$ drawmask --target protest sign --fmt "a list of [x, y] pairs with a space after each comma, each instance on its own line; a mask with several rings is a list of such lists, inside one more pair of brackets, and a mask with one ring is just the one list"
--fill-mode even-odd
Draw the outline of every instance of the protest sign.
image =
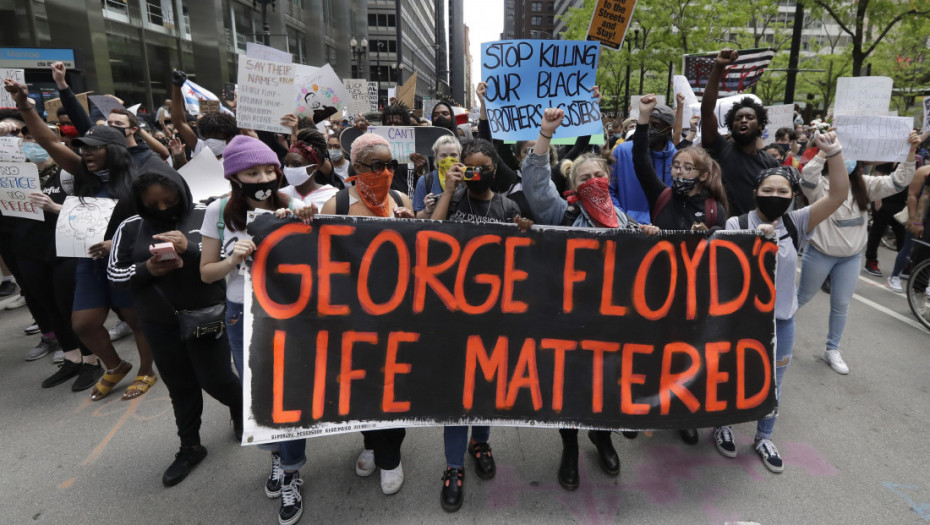
[[769, 123], [763, 133], [763, 140], [767, 143], [774, 141], [775, 135], [778, 129], [787, 127], [793, 129], [794, 104], [783, 104], [785, 105], [768, 106], [766, 107]]
[[203, 148], [200, 152], [192, 157], [190, 161], [178, 170], [189, 186], [194, 201], [199, 201], [226, 194], [230, 191], [230, 182], [224, 178], [223, 167], [209, 148]]
[[42, 192], [37, 167], [34, 163], [22, 162], [0, 162], [0, 213], [6, 217], [17, 217], [35, 220], [44, 221], [44, 214], [42, 210], [31, 202], [30, 197], [31, 192]]
[[683, 119], [683, 129], [690, 129], [690, 119], [694, 114], [691, 110], [691, 106], [700, 104], [687, 78], [683, 75], [674, 75], [673, 82], [674, 92], [676, 96], [676, 109], [677, 107], [677, 95], [682, 93], [685, 97]]
[[[19, 83], [25, 83], [24, 69], [12, 69], [0, 68], [0, 81], [8, 79], [13, 80]], [[16, 103], [5, 89], [0, 89], [0, 107], [16, 107]]]
[[139, 110], [141, 106], [141, 102], [136, 104], [126, 109], [134, 115], [137, 115]]
[[587, 40], [599, 41], [605, 46], [618, 49], [623, 45], [624, 37], [636, 5], [636, 0], [597, 0], [587, 34]]
[[344, 79], [343, 82], [346, 90], [349, 96], [349, 102], [346, 108], [347, 115], [351, 115], [364, 114], [371, 110], [371, 105], [368, 90], [368, 81], [363, 79]]
[[220, 112], [220, 102], [217, 100], [201, 100], [199, 104], [201, 114], [218, 113]]
[[595, 81], [600, 46], [599, 42], [588, 42], [541, 40], [515, 40], [484, 43], [481, 47], [482, 78], [487, 84], [486, 104], [489, 123], [493, 137], [501, 140], [533, 140], [537, 136], [545, 108], [562, 108], [565, 112], [565, 118], [558, 132], [560, 136], [576, 136], [596, 134], [603, 132], [600, 108], [591, 91]]
[[413, 108], [414, 106], [417, 81], [418, 77], [418, 73], [414, 72], [412, 76], [402, 85], [398, 88], [397, 93], [398, 101], [404, 104], [409, 108]]
[[[62, 106], [60, 99], [58, 98], [47, 100], [44, 103], [45, 110], [47, 114], [46, 120], [51, 123], [56, 123], [59, 121], [57, 112]], [[89, 113], [88, 99], [87, 98], [92, 91], [79, 94], [76, 95], [76, 97], [83, 108], [85, 112]]]
[[923, 103], [923, 123], [922, 132], [927, 131], [930, 127], [930, 96], [924, 98]]
[[0, 137], [0, 161], [11, 162], [26, 162], [26, 158], [21, 148], [22, 139], [18, 137], [5, 136], [7, 137]]
[[379, 111], [378, 90], [378, 86], [377, 82], [368, 82], [368, 92], [370, 107], [370, 111]]
[[246, 42], [246, 55], [251, 58], [268, 61], [282, 63], [289, 63], [293, 61], [293, 57], [291, 53], [286, 52], [254, 42]]
[[[730, 131], [725, 122], [726, 115], [735, 103], [747, 97], [762, 105], [762, 101], [755, 95], [748, 93], [726, 97], [718, 99], [715, 106], [715, 114], [718, 124], [718, 133], [721, 135], [729, 135]], [[692, 114], [700, 114], [700, 105], [692, 106]]]
[[874, 76], [876, 77], [841, 77], [837, 79], [834, 109], [834, 115], [869, 115], [884, 116], [888, 114], [893, 86], [893, 80], [888, 77]]
[[312, 225], [263, 215], [248, 227], [258, 247], [246, 279], [244, 388], [246, 408], [244, 443], [259, 443], [385, 427], [482, 424], [615, 429], [698, 428], [756, 420], [774, 409], [774, 269], [777, 246], [751, 232], [718, 232], [709, 236], [675, 231], [656, 238], [629, 231], [537, 227], [523, 235], [514, 225], [392, 220], [337, 216], [315, 218]]
[[110, 95], [93, 95], [88, 97], [91, 103], [98, 108], [105, 119], [106, 119], [113, 110], [122, 109], [126, 109], [120, 102]]
[[435, 99], [428, 98], [424, 98], [423, 103], [423, 114], [426, 119], [432, 120], [432, 113], [435, 106], [439, 101]]
[[[428, 157], [433, 155], [432, 147], [439, 138], [446, 135], [454, 136], [449, 129], [430, 126], [426, 127], [410, 126], [391, 127], [387, 126], [369, 126], [366, 133], [372, 133], [382, 136], [391, 144], [392, 156], [401, 164], [409, 162], [409, 154], [414, 151]], [[353, 141], [363, 134], [357, 127], [349, 127], [342, 131], [340, 137], [340, 144], [345, 151], [351, 151], [351, 145]]]
[[908, 138], [913, 127], [913, 117], [868, 116], [854, 115], [836, 115], [834, 119], [838, 141], [843, 145], [843, 158], [849, 160], [883, 162], [903, 162], [908, 155], [910, 148]]
[[90, 247], [103, 241], [109, 221], [117, 202], [116, 199], [68, 196], [62, 206], [56, 225], [56, 249], [58, 257], [73, 257], [86, 258], [90, 257], [88, 251]]
[[239, 66], [237, 79], [238, 89], [237, 111], [236, 115], [238, 127], [243, 128], [289, 134], [290, 130], [280, 124], [280, 119], [285, 115], [293, 112], [295, 69], [292, 64], [275, 62], [250, 58], [244, 55], [239, 55]]
[[308, 117], [318, 124], [333, 115], [342, 112], [350, 102], [351, 98], [342, 81], [328, 63], [321, 68], [313, 68], [302, 66], [297, 68], [294, 93], [294, 112], [300, 117]]
[[[630, 112], [630, 118], [637, 119], [640, 113], [639, 107], [639, 103], [643, 95], [631, 95]], [[666, 104], [665, 95], [655, 95], [658, 104]]]
[[393, 100], [391, 99], [396, 99], [396, 88], [393, 87], [387, 88], [387, 95], [389, 103], [393, 103], [397, 101], [395, 100], [394, 102], [390, 102]]

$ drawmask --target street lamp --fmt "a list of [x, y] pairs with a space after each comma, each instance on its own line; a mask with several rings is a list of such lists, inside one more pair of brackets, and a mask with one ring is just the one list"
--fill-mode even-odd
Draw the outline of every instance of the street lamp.
[[368, 42], [364, 36], [360, 43], [353, 37], [350, 41], [350, 45], [353, 58], [355, 60], [356, 64], [357, 75], [362, 78], [368, 78], [362, 74], [361, 63], [361, 58], [367, 54]]
[[252, 0], [252, 6], [254, 10], [260, 3], [262, 7], [261, 11], [262, 15], [263, 37], [263, 42], [265, 46], [270, 46], [270, 29], [267, 17], [267, 7], [270, 3], [274, 12], [275, 8], [275, 4], [276, 0]]
[[380, 54], [385, 45], [384, 41], [378, 39], [377, 43], [376, 66], [378, 78], [377, 82], [378, 95], [379, 103], [381, 99], [381, 87], [382, 73], [380, 69]]
[[630, 68], [632, 60], [632, 49], [633, 43], [636, 42], [638, 47], [638, 40], [639, 30], [638, 27], [634, 29], [634, 42], [632, 42], [628, 39], [626, 41], [629, 57], [626, 64], [625, 87], [624, 116], [629, 115], [630, 93], [630, 77], [631, 73]]
[[403, 74], [405, 67], [406, 66], [402, 63], [401, 62], [398, 66], [398, 75], [397, 73], [398, 81], [397, 79], [398, 88], [403, 82]]

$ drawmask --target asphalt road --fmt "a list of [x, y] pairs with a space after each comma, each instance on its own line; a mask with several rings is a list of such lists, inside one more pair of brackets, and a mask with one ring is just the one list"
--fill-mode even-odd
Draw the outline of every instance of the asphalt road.
[[[774, 438], [787, 465], [783, 474], [769, 474], [751, 448], [754, 423], [735, 426], [739, 457], [727, 460], [716, 451], [705, 429], [697, 446], [686, 446], [674, 432], [645, 433], [634, 440], [613, 437], [624, 465], [618, 478], [600, 472], [593, 447], [581, 434], [581, 487], [575, 492], [564, 491], [555, 480], [561, 448], [556, 430], [495, 427], [490, 438], [499, 471], [492, 481], [479, 481], [467, 463], [464, 506], [457, 514], [447, 515], [439, 506], [440, 477], [444, 467], [441, 428], [409, 429], [403, 448], [406, 483], [397, 495], [383, 496], [377, 477], [358, 478], [353, 465], [362, 443], [358, 434], [320, 437], [307, 442], [308, 465], [303, 468], [305, 512], [301, 523], [433, 523], [437, 522], [719, 524], [730, 522], [785, 523], [930, 523], [930, 458], [926, 428], [930, 405], [930, 333], [916, 327], [903, 296], [887, 291], [879, 279], [863, 274], [851, 307], [843, 347], [851, 373], [840, 377], [819, 359], [824, 344], [829, 306], [827, 295], [821, 294], [799, 312], [794, 360], [785, 377], [782, 407]], [[268, 453], [235, 444], [226, 409], [207, 396], [201, 436], [210, 454], [182, 484], [166, 490], [160, 480], [178, 447], [167, 389], [160, 382], [142, 398], [126, 403], [116, 395], [91, 403], [88, 392], [72, 393], [68, 385], [42, 390], [38, 384], [55, 370], [49, 357], [35, 362], [23, 362], [24, 353], [39, 337], [22, 335], [30, 320], [27, 309], [0, 312], [0, 444], [0, 524], [56, 524], [275, 523], [279, 501], [266, 499], [262, 487], [269, 468]], [[131, 337], [116, 344], [123, 358], [138, 363]], [[887, 273], [892, 267], [892, 252], [880, 249], [881, 266]]]

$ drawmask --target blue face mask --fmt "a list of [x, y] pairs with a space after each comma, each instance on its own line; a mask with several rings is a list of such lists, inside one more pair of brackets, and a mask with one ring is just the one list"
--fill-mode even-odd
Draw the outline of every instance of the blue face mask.
[[38, 144], [33, 142], [24, 142], [21, 147], [23, 152], [28, 160], [35, 163], [41, 163], [49, 160], [49, 155], [47, 151]]

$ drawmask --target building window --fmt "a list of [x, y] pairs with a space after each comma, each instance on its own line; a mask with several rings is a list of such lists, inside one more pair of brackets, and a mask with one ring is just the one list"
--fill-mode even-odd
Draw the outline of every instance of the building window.
[[542, 2], [532, 2], [531, 5], [531, 11], [534, 12], [541, 12], [542, 10]]
[[[379, 51], [383, 53], [392, 53], [396, 52], [396, 40], [369, 40], [369, 53], [378, 53]], [[382, 44], [379, 49], [379, 43]]]
[[531, 25], [535, 26], [539, 26], [542, 25], [542, 17], [540, 16], [532, 16], [531, 19]]
[[548, 16], [547, 15], [546, 20], [547, 25], [552, 26], [554, 25], [554, 17], [552, 16]]

